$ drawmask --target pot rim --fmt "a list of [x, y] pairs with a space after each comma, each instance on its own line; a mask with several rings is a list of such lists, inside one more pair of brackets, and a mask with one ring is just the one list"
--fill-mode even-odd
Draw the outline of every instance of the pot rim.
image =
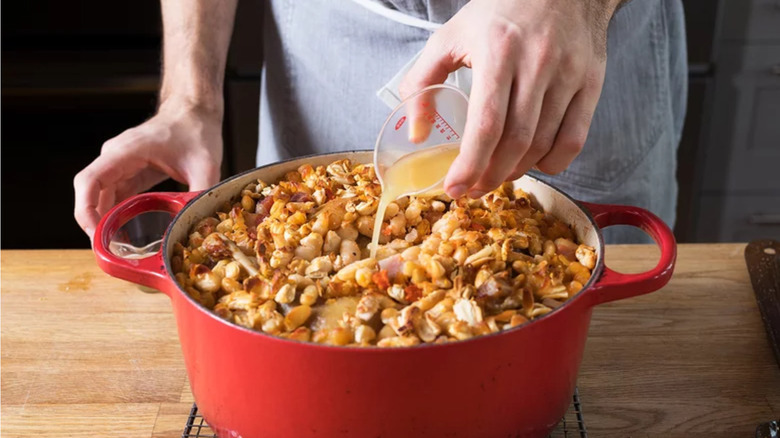
[[[412, 351], [436, 348], [455, 348], [459, 345], [516, 333], [549, 318], [562, 313], [565, 308], [573, 307], [574, 303], [581, 301], [588, 291], [600, 278], [604, 270], [604, 241], [601, 229], [597, 224], [591, 212], [572, 197], [557, 187], [526, 173], [522, 178], [530, 178], [562, 195], [585, 214], [598, 239], [598, 258], [589, 280], [577, 294], [567, 300], [560, 306], [545, 314], [518, 326], [490, 334], [480, 335], [467, 339], [439, 344], [425, 343], [408, 347], [397, 347], [387, 348], [375, 346], [338, 346], [288, 339], [245, 327], [225, 320], [212, 311], [204, 307], [187, 293], [175, 279], [168, 251], [171, 231], [187, 210], [216, 189], [230, 184], [240, 178], [263, 169], [302, 159], [324, 157], [332, 155], [340, 155], [372, 152], [372, 149], [358, 149], [307, 155], [289, 158], [257, 167], [232, 176], [203, 191], [191, 199], [172, 219], [166, 230], [161, 249], [167, 278], [175, 287], [179, 295], [187, 299], [191, 306], [230, 328], [272, 340], [301, 346], [348, 352], [382, 352], [386, 354], [401, 351]], [[169, 294], [170, 298], [174, 300], [174, 294]]]

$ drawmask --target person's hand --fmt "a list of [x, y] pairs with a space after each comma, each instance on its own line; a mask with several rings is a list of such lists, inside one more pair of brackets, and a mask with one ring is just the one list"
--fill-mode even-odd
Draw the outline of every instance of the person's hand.
[[155, 116], [139, 126], [130, 129], [104, 143], [100, 156], [74, 177], [75, 200], [74, 215], [78, 223], [91, 239], [101, 217], [117, 203], [131, 196], [146, 190], [170, 177], [178, 181], [189, 185], [189, 189], [194, 191], [206, 189], [219, 181], [222, 156], [221, 111], [209, 111], [187, 104], [165, 101]]
[[443, 82], [449, 73], [463, 66], [471, 67], [473, 80], [465, 130], [462, 134], [461, 150], [445, 180], [445, 189], [450, 196], [458, 197], [464, 194], [476, 198], [493, 189], [504, 181], [518, 178], [533, 167], [550, 174], [562, 172], [582, 150], [601, 91], [606, 68], [606, 30], [619, 0], [472, 0], [430, 37], [420, 57], [401, 83], [401, 95], [407, 96], [427, 86]]

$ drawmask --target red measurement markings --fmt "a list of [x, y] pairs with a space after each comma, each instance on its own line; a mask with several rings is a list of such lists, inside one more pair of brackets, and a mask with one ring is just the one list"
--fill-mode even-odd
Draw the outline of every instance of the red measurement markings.
[[396, 123], [395, 128], [396, 131], [399, 130], [404, 123], [406, 119], [406, 116], [404, 116]]
[[438, 112], [434, 112], [434, 120], [432, 121], [438, 122], [435, 126], [441, 134], [450, 133], [446, 137], [447, 140], [460, 140], [460, 135], [451, 127], [447, 121], [442, 118]]

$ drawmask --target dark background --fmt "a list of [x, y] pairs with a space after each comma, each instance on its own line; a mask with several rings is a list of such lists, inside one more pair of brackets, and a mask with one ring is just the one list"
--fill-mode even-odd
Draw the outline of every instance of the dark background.
[[[90, 244], [73, 219], [72, 177], [98, 155], [103, 142], [152, 116], [156, 106], [160, 64], [161, 28], [159, 1], [150, 0], [123, 2], [98, 0], [4, 2], [2, 13], [2, 198], [2, 248], [86, 248]], [[676, 234], [680, 241], [725, 241], [780, 236], [780, 67], [780, 0], [685, 0], [690, 70], [689, 104], [684, 136], [679, 152], [680, 193]], [[257, 135], [259, 80], [262, 60], [259, 22], [262, 14], [261, 0], [241, 0], [226, 73], [225, 160], [223, 178], [253, 167]], [[168, 181], [154, 190], [180, 190], [179, 185]]]

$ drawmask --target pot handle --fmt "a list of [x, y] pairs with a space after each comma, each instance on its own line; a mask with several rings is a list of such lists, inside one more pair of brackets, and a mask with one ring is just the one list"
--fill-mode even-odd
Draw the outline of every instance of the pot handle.
[[649, 234], [660, 247], [661, 255], [659, 262], [653, 269], [639, 274], [622, 274], [610, 269], [605, 264], [603, 272], [597, 282], [591, 287], [589, 292], [595, 304], [599, 304], [644, 294], [655, 291], [661, 288], [668, 282], [672, 275], [676, 259], [676, 242], [673, 233], [663, 221], [651, 212], [641, 208], [630, 206], [598, 204], [579, 202], [590, 211], [599, 229], [614, 225], [628, 225], [640, 228]]
[[135, 195], [123, 201], [111, 209], [101, 220], [96, 228], [93, 246], [96, 257], [97, 263], [102, 270], [112, 276], [155, 289], [159, 290], [169, 295], [175, 286], [166, 273], [162, 245], [158, 251], [152, 255], [139, 259], [124, 258], [113, 253], [110, 249], [110, 243], [112, 238], [121, 227], [135, 217], [147, 212], [162, 211], [176, 214], [192, 199], [201, 192], [158, 192]]

